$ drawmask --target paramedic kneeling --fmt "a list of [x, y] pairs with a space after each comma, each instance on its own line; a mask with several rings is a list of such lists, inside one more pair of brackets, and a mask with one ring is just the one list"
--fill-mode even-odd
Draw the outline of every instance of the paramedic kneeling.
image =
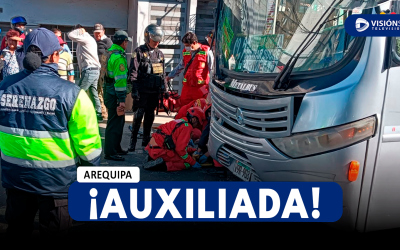
[[189, 154], [193, 153], [196, 149], [188, 148], [188, 144], [191, 138], [191, 134], [193, 130], [193, 126], [202, 125], [205, 116], [203, 110], [197, 107], [193, 107], [188, 109], [187, 116], [183, 118], [169, 122], [160, 126], [158, 130], [153, 135], [149, 143], [145, 149], [149, 154], [149, 160], [151, 160], [143, 165], [144, 169], [160, 169], [170, 171], [175, 171], [187, 169], [191, 167], [196, 168], [201, 168], [200, 164], [195, 161]]

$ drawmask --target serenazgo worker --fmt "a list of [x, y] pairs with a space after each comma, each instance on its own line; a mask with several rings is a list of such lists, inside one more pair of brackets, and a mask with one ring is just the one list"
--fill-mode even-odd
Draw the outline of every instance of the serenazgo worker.
[[25, 56], [24, 63], [25, 70], [4, 79], [0, 84], [0, 136], [2, 183], [7, 193], [7, 204], [5, 218], [8, 224], [7, 233], [19, 241], [30, 237], [33, 230], [34, 217], [39, 209], [40, 234], [52, 237], [66, 234], [72, 223], [68, 210], [68, 190], [71, 184], [76, 181], [77, 167], [99, 165], [101, 152], [101, 142], [95, 110], [87, 94], [76, 85], [59, 77], [57, 73], [57, 64], [59, 60], [60, 43], [54, 33], [44, 28], [39, 28], [28, 34], [24, 43]]

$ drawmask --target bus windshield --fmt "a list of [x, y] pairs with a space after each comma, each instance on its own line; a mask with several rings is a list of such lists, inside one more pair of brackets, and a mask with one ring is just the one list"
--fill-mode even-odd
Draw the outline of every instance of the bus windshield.
[[[315, 26], [327, 9], [328, 3], [335, 0], [223, 0], [223, 5], [220, 11], [216, 41], [216, 51], [219, 67], [238, 72], [255, 73], [279, 73], [292, 55]], [[344, 23], [347, 17], [352, 14], [361, 14], [361, 9], [335, 8], [312, 43], [301, 55], [295, 66], [293, 72], [314, 70], [327, 68], [340, 61], [352, 48], [355, 39], [347, 34], [344, 29]]]

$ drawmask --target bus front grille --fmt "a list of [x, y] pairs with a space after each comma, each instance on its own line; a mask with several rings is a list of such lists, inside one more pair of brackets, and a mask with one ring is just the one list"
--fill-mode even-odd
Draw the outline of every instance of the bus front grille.
[[231, 95], [216, 87], [210, 82], [212, 102], [214, 113], [213, 115], [218, 119], [222, 118], [223, 122], [227, 123], [235, 129], [238, 130], [247, 135], [260, 138], [276, 138], [289, 136], [291, 132], [293, 121], [293, 110], [294, 98], [293, 96], [278, 98], [267, 100], [255, 100], [243, 98]]

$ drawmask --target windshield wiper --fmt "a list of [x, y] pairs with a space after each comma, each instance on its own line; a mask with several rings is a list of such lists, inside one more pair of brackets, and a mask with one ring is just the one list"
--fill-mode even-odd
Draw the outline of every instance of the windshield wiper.
[[[318, 35], [324, 24], [332, 20], [328, 20], [329, 16], [332, 14], [335, 8], [331, 7], [335, 4], [336, 0], [333, 0], [332, 4], [331, 4], [316, 23], [303, 41], [289, 59], [286, 65], [275, 79], [273, 87], [274, 90], [288, 90], [290, 81], [290, 76], [294, 68], [296, 63], [300, 56], [309, 46], [315, 39]], [[325, 16], [325, 20], [318, 26], [318, 25]], [[337, 4], [339, 4], [344, 0], [339, 0]], [[328, 11], [330, 11], [328, 15]]]

